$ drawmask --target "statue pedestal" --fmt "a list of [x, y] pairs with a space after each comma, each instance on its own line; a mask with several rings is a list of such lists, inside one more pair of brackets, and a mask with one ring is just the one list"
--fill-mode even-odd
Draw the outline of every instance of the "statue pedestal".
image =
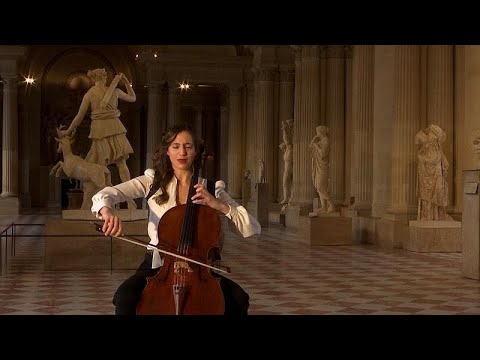
[[409, 237], [404, 239], [403, 248], [406, 250], [416, 252], [462, 252], [462, 224], [458, 221], [434, 221], [428, 220], [418, 221], [409, 221]]
[[259, 222], [261, 226], [265, 228], [269, 227], [269, 183], [257, 183], [256, 188], [254, 192], [254, 215]]
[[243, 179], [242, 186], [242, 201], [244, 206], [251, 198], [251, 180], [249, 179]]
[[479, 192], [480, 176], [480, 169], [473, 170], [463, 170], [463, 201], [462, 224], [462, 272], [465, 277], [480, 280], [480, 219], [479, 215], [480, 211], [480, 196]]
[[68, 210], [76, 209], [80, 209], [82, 205], [84, 193], [80, 190], [69, 190], [71, 191], [67, 191], [68, 205]]
[[[143, 260], [146, 251], [145, 247], [110, 237], [106, 237], [96, 230], [90, 221], [78, 221], [53, 218], [49, 218], [44, 228], [45, 244], [45, 270], [99, 270], [122, 269], [136, 269]], [[137, 239], [149, 243], [147, 232], [147, 220], [123, 223], [124, 235], [131, 235]]]
[[6, 197], [4, 198], [0, 198], [0, 215], [16, 215], [20, 214], [20, 202], [18, 197]]
[[341, 217], [337, 211], [336, 213], [327, 213], [314, 217], [300, 216], [298, 229], [299, 233], [299, 240], [310, 245], [352, 245], [352, 218], [346, 217]]

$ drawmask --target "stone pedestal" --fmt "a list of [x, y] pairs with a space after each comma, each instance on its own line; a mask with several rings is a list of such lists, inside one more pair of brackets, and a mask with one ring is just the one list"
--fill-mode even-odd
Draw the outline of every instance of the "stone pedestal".
[[298, 237], [301, 242], [304, 242], [310, 245], [352, 245], [352, 218], [344, 217], [339, 216], [339, 213], [328, 213], [315, 217], [299, 216], [299, 235]]
[[0, 215], [18, 215], [20, 212], [20, 205], [19, 198], [17, 197], [7, 197], [3, 198], [0, 198]]
[[68, 204], [68, 210], [79, 209], [80, 209], [83, 201], [83, 191], [79, 190], [71, 190], [67, 192]]
[[404, 239], [409, 236], [409, 231], [408, 220], [405, 214], [404, 218], [396, 218], [396, 216], [391, 214], [386, 214], [381, 218], [377, 219], [375, 223], [375, 236], [373, 244], [377, 245], [383, 248], [393, 248], [402, 249], [404, 245], [403, 246]]
[[463, 173], [463, 202], [462, 225], [462, 253], [463, 257], [462, 266], [462, 271], [463, 275], [469, 278], [480, 280], [480, 198], [479, 194], [480, 170], [465, 170]]
[[244, 205], [251, 199], [251, 180], [249, 179], [243, 179], [242, 188], [242, 201]]
[[[121, 269], [137, 269], [144, 257], [146, 248], [119, 239], [108, 237], [97, 231], [90, 221], [76, 221], [53, 218], [49, 218], [44, 228], [45, 244], [45, 270], [98, 270]], [[137, 239], [149, 243], [147, 232], [147, 220], [123, 223], [124, 234], [133, 236]]]
[[405, 250], [417, 252], [462, 252], [462, 226], [461, 222], [455, 221], [414, 221], [409, 221], [409, 237], [404, 240], [403, 247]]
[[269, 183], [257, 183], [255, 187], [254, 194], [253, 193], [254, 199], [254, 214], [251, 214], [256, 217], [259, 222], [261, 226], [266, 228], [269, 227]]

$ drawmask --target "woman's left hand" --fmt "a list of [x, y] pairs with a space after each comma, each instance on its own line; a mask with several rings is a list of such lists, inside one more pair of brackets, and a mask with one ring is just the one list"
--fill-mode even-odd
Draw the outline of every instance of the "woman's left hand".
[[192, 202], [196, 204], [206, 205], [214, 209], [222, 212], [226, 214], [229, 210], [229, 206], [219, 199], [215, 198], [212, 194], [211, 195], [203, 184], [197, 184], [193, 186], [196, 190], [196, 194], [192, 198]]

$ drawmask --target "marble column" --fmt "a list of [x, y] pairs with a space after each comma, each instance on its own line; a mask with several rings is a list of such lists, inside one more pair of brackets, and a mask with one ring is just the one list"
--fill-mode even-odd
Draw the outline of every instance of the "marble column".
[[394, 65], [395, 45], [375, 45], [375, 52], [374, 87], [374, 126], [373, 130], [374, 134], [373, 143], [373, 189], [375, 190], [372, 195], [372, 216], [376, 217], [380, 217], [384, 216], [391, 205], [391, 178], [392, 156], [393, 128], [394, 88]]
[[175, 86], [174, 83], [169, 83], [168, 86], [168, 103], [167, 122], [167, 126], [169, 126], [181, 120], [179, 118], [178, 94], [178, 90]]
[[327, 125], [328, 121], [326, 109], [327, 107], [327, 93], [331, 90], [328, 88], [327, 77], [328, 66], [327, 63], [327, 46], [319, 46], [320, 64], [320, 79], [319, 77], [320, 85], [320, 99], [319, 104], [320, 102], [319, 120], [317, 121], [317, 125]]
[[299, 180], [301, 175], [300, 170], [299, 164], [295, 165], [296, 160], [300, 158], [295, 156], [295, 149], [299, 146], [295, 144], [301, 139], [298, 138], [298, 134], [295, 134], [295, 123], [299, 122], [301, 117], [303, 113], [300, 103], [302, 96], [302, 73], [303, 69], [302, 54], [302, 46], [293, 46], [294, 50], [295, 61], [295, 70], [294, 77], [295, 75], [294, 90], [294, 116], [293, 145], [294, 153], [293, 151], [292, 190], [290, 204], [294, 204], [297, 191], [300, 195], [300, 182]]
[[18, 137], [17, 90], [18, 78], [16, 74], [2, 74], [1, 77], [3, 81], [3, 127], [2, 148], [3, 152], [2, 157], [2, 193], [0, 194], [1, 198], [18, 197]]
[[344, 182], [345, 186], [345, 193], [344, 206], [350, 206], [351, 194], [350, 177], [351, 179], [352, 157], [352, 134], [353, 130], [352, 123], [352, 58], [353, 46], [345, 46], [344, 50], [345, 52], [345, 141], [345, 178]]
[[221, 106], [220, 109], [220, 123], [219, 121], [220, 133], [220, 176], [222, 180], [226, 181], [226, 188], [227, 192], [230, 192], [230, 187], [227, 180], [228, 178], [228, 169], [227, 164], [228, 150], [228, 143], [227, 145], [229, 130], [228, 131], [229, 112], [227, 106]]
[[454, 77], [455, 81], [454, 88], [454, 118], [455, 128], [454, 132], [455, 156], [455, 162], [454, 166], [455, 170], [455, 195], [454, 200], [455, 212], [460, 213], [462, 212], [463, 204], [463, 170], [467, 168], [465, 164], [465, 157], [467, 153], [464, 151], [465, 137], [465, 54], [465, 45], [455, 45], [455, 54], [454, 69], [455, 73]]
[[345, 165], [344, 161], [345, 155], [344, 149], [345, 119], [345, 71], [344, 50], [343, 46], [328, 46], [326, 49], [326, 87], [328, 91], [326, 94], [326, 124], [329, 129], [330, 151], [330, 167], [329, 171], [330, 185], [330, 195], [335, 204], [342, 204], [345, 198], [344, 175], [344, 171]]
[[294, 78], [295, 80], [293, 69], [285, 68], [280, 71], [279, 90], [279, 118], [280, 122], [284, 120], [293, 119], [294, 113]]
[[415, 135], [420, 129], [420, 65], [420, 45], [399, 45], [395, 47], [394, 62], [394, 92], [393, 135], [391, 188], [392, 194], [391, 208], [387, 212], [402, 215], [416, 213], [416, 162]]
[[452, 207], [455, 193], [453, 184], [454, 168], [453, 148], [454, 144], [454, 126], [453, 121], [454, 117], [453, 113], [454, 109], [454, 58], [453, 45], [428, 45], [427, 50], [427, 124], [436, 124], [446, 132], [446, 139], [443, 145], [443, 151], [449, 163], [449, 168], [447, 172], [448, 194], [448, 206]]
[[246, 169], [250, 170], [252, 177], [255, 174], [256, 164], [255, 156], [256, 152], [256, 130], [255, 111], [254, 104], [255, 106], [254, 85], [253, 81], [252, 82], [247, 83], [247, 113], [246, 136]]
[[351, 184], [351, 192], [355, 199], [352, 209], [357, 210], [370, 210], [372, 202], [373, 157], [373, 79], [374, 57], [374, 45], [355, 45], [354, 48], [352, 70], [352, 116], [353, 138], [352, 161]]
[[233, 85], [229, 87], [230, 92], [229, 97], [229, 110], [228, 133], [228, 172], [229, 194], [232, 198], [237, 199], [241, 198], [242, 180], [241, 151], [242, 133], [242, 116], [241, 107], [242, 103], [241, 92], [241, 87]]
[[152, 157], [158, 145], [160, 146], [162, 130], [165, 124], [162, 122], [164, 110], [162, 107], [162, 84], [157, 82], [152, 82], [147, 85], [148, 91], [148, 103], [147, 126], [146, 137], [147, 135], [146, 167], [151, 168], [153, 164], [152, 161]]
[[294, 110], [295, 116], [294, 126], [293, 161], [293, 177], [292, 198], [290, 204], [299, 207], [302, 214], [311, 211], [313, 198], [319, 196], [317, 195], [312, 182], [311, 155], [309, 144], [315, 133], [315, 127], [319, 124], [320, 118], [320, 46], [302, 46], [301, 50], [301, 54], [296, 50], [295, 69], [295, 106]]
[[213, 159], [208, 157], [205, 161], [204, 170], [202, 173], [205, 178], [213, 180], [217, 180], [221, 179], [226, 181], [226, 178], [221, 178], [219, 170], [220, 162], [220, 154], [222, 150], [219, 143], [221, 141], [220, 137], [218, 113], [218, 106], [202, 106], [198, 108], [197, 116], [199, 118], [201, 114], [202, 138], [205, 143], [205, 150], [208, 155], [213, 155]]
[[[265, 179], [267, 183], [273, 184], [274, 179], [272, 174], [274, 173], [272, 148], [273, 140], [272, 136], [273, 132], [274, 111], [273, 107], [274, 103], [274, 73], [272, 69], [261, 68], [255, 70], [255, 81], [256, 85], [255, 92], [255, 100], [256, 137], [257, 149], [255, 162], [262, 159], [264, 163]], [[270, 192], [269, 200], [274, 202], [273, 195], [273, 186], [269, 186]], [[258, 177], [258, 164], [255, 169], [255, 176]]]
[[194, 106], [193, 109], [195, 113], [194, 118], [194, 122], [193, 126], [196, 133], [198, 137], [204, 139], [203, 128], [203, 110], [204, 110], [202, 106]]

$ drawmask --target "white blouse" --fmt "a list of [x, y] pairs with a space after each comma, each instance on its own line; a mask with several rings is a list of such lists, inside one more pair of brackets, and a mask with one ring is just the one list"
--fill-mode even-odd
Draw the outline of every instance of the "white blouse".
[[[99, 212], [103, 206], [113, 209], [114, 205], [128, 200], [147, 196], [152, 185], [155, 172], [153, 169], [147, 169], [142, 175], [120, 184], [102, 189], [92, 197], [93, 204], [91, 210], [98, 219], [103, 219]], [[231, 198], [225, 190], [225, 183], [221, 180], [215, 182], [215, 197], [220, 199], [228, 205], [230, 210], [226, 215], [233, 223], [241, 234], [246, 237], [261, 233], [261, 227], [258, 221], [248, 213], [246, 209]], [[157, 228], [160, 219], [164, 213], [176, 205], [177, 178], [174, 176], [167, 186], [167, 190], [169, 197], [168, 202], [159, 205], [155, 202], [154, 197], [162, 193], [161, 188], [149, 198], [147, 203], [150, 209], [147, 229], [150, 240], [149, 244], [154, 245], [158, 245], [158, 237]], [[157, 268], [161, 266], [163, 262], [158, 251], [153, 252], [152, 268]]]

